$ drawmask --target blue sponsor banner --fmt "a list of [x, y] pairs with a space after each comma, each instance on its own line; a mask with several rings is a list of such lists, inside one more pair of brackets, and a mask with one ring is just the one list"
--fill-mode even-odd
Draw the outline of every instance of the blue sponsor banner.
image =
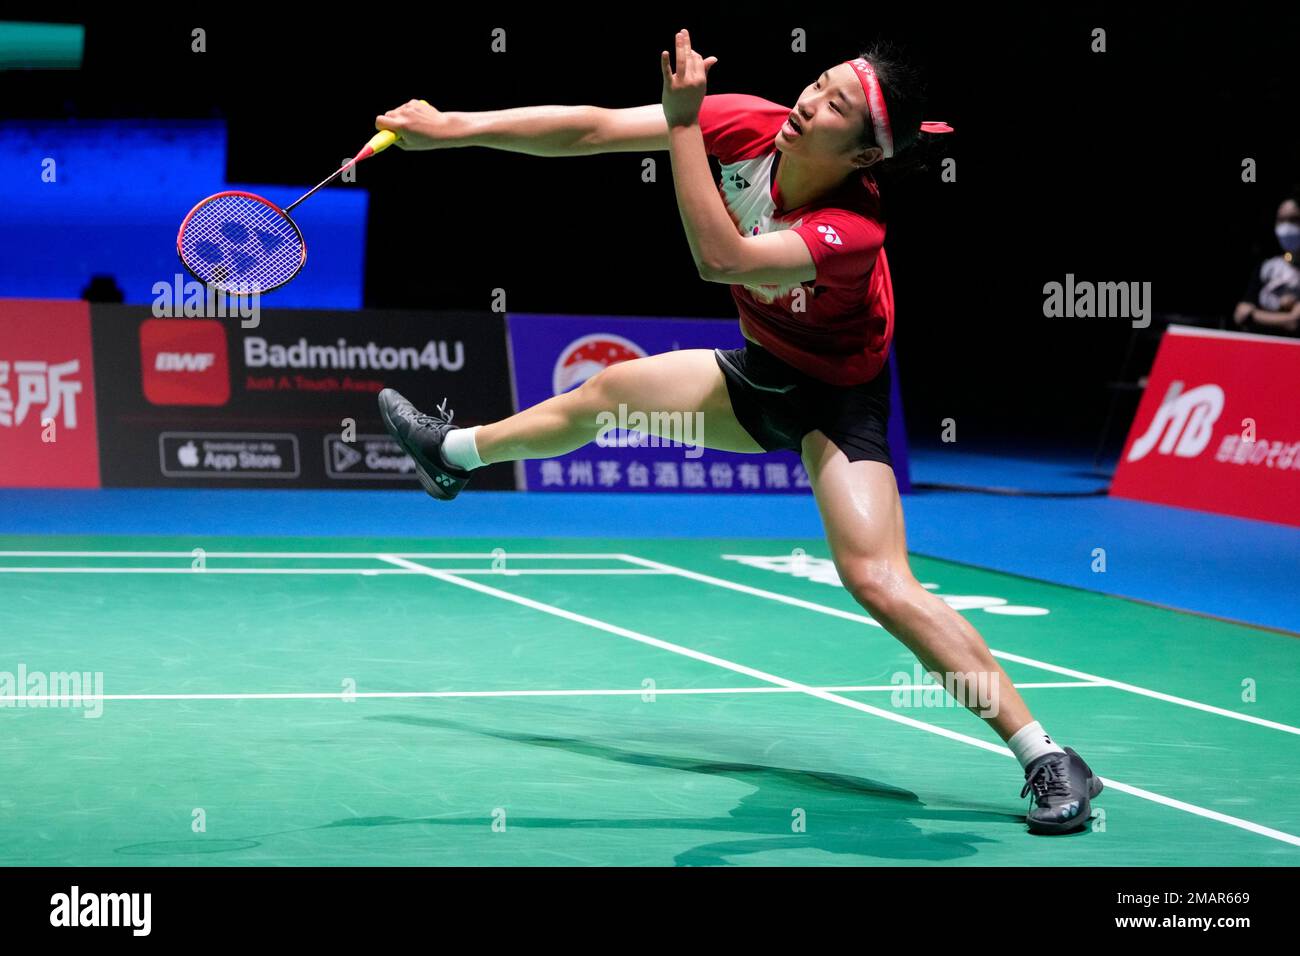
[[[565, 455], [550, 459], [523, 461], [523, 488], [535, 491], [627, 491], [644, 492], [811, 493], [810, 482], [798, 455], [791, 451], [756, 454], [733, 453], [704, 448], [708, 436], [690, 415], [673, 420], [671, 434], [660, 437], [640, 432], [633, 414], [612, 410], [610, 424], [615, 427], [602, 438]], [[507, 320], [517, 408], [524, 409], [576, 387], [606, 366], [622, 361], [680, 349], [736, 348], [745, 344], [736, 321], [510, 313]], [[889, 436], [900, 488], [907, 491], [906, 447], [895, 375]]]

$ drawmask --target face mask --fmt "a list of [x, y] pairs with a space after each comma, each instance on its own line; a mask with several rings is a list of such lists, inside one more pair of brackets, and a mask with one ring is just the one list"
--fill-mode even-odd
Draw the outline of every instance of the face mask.
[[1300, 224], [1289, 222], [1276, 224], [1275, 233], [1277, 239], [1283, 250], [1293, 256], [1300, 255]]

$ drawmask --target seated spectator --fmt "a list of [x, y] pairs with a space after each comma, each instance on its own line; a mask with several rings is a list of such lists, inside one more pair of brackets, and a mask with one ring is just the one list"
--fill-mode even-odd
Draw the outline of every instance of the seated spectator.
[[1236, 307], [1233, 316], [1236, 327], [1242, 331], [1300, 336], [1300, 203], [1294, 198], [1288, 198], [1278, 208], [1274, 230], [1283, 254], [1265, 260], [1253, 273], [1242, 301]]

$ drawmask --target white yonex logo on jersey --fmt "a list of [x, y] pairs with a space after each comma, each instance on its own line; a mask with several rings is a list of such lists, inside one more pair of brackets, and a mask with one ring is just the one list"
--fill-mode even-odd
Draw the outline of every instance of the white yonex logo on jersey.
[[822, 234], [824, 239], [828, 244], [835, 245], [842, 245], [842, 241], [832, 226], [817, 226], [818, 232]]

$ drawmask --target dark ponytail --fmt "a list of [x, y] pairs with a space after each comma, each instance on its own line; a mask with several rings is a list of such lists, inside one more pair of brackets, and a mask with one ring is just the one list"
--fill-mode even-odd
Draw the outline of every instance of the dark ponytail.
[[[881, 39], [859, 54], [871, 63], [880, 82], [894, 139], [894, 155], [872, 166], [869, 171], [891, 181], [929, 168], [936, 155], [936, 147], [944, 134], [928, 134], [920, 131], [920, 124], [924, 119], [926, 88], [922, 71], [911, 64], [911, 58], [895, 44]], [[878, 146], [869, 119], [865, 125], [862, 146]]]

